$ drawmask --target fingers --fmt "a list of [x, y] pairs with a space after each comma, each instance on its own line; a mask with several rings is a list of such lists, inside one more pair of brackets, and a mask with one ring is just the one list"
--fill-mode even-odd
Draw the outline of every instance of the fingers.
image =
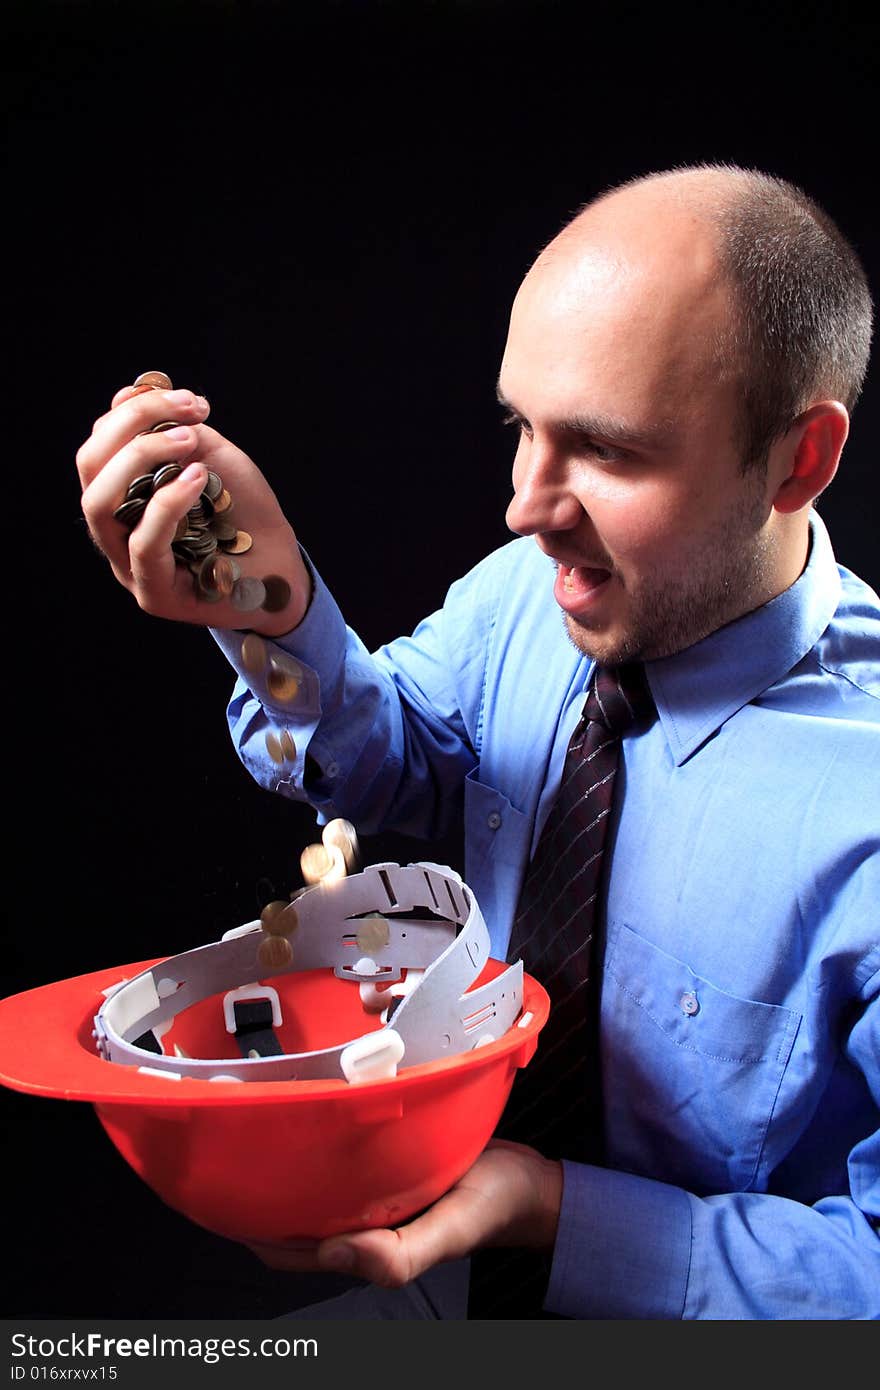
[[[169, 591], [173, 589], [180, 574], [171, 547], [179, 521], [198, 500], [207, 478], [207, 471], [202, 463], [191, 463], [173, 482], [157, 490], [153, 495], [137, 526], [127, 540], [131, 580], [140, 605], [146, 611], [161, 617]], [[191, 581], [187, 573], [184, 582], [193, 601]]]
[[[211, 410], [206, 399], [186, 390], [174, 391], [151, 390], [126, 398], [95, 422], [92, 433], [77, 453], [76, 462], [83, 490], [88, 488], [110, 461], [127, 448], [131, 450], [138, 436], [148, 437], [143, 434], [165, 420], [173, 420], [187, 426], [203, 423]], [[149, 445], [141, 447], [141, 453], [149, 452]], [[114, 400], [124, 397], [125, 392], [119, 392]], [[137, 455], [130, 452], [126, 457], [130, 460]], [[130, 393], [133, 388], [124, 388]]]

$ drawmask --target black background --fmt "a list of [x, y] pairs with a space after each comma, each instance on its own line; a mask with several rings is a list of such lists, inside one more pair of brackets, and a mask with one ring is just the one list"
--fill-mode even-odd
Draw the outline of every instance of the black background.
[[[798, 7], [797, 16], [759, 4], [686, 11], [627, 5], [331, 0], [309, 6], [260, 3], [49, 4], [5, 7], [11, 142], [7, 171], [5, 285], [10, 310], [4, 522], [9, 707], [6, 718], [9, 920], [3, 946], [4, 994], [111, 965], [184, 950], [252, 917], [264, 900], [297, 886], [298, 853], [316, 834], [313, 814], [256, 788], [235, 758], [223, 718], [231, 673], [207, 634], [144, 616], [91, 548], [81, 519], [74, 453], [119, 386], [157, 366], [212, 400], [212, 423], [257, 459], [354, 627], [371, 647], [412, 627], [472, 563], [504, 540], [512, 442], [501, 430], [493, 394], [511, 298], [532, 257], [586, 198], [629, 175], [705, 159], [733, 161], [790, 177], [825, 206], [858, 248], [875, 291], [879, 280], [873, 129], [876, 37], [853, 8]], [[7, 1317], [267, 1317], [294, 1306], [294, 1282], [165, 1208], [116, 1155], [89, 1106], [3, 1093]], [[877, 373], [860, 403], [840, 474], [820, 503], [840, 561], [880, 585], [876, 520]], [[433, 857], [461, 866], [457, 841], [428, 848], [389, 835], [366, 843], [368, 859]]]

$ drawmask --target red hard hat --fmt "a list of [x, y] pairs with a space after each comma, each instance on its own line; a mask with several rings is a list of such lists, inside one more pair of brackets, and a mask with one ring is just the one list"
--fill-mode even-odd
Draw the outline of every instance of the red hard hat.
[[292, 963], [272, 972], [259, 964], [260, 922], [246, 923], [217, 942], [174, 957], [119, 966], [47, 985], [0, 1001], [0, 1082], [28, 1093], [92, 1102], [110, 1139], [137, 1173], [169, 1205], [216, 1234], [242, 1241], [277, 1242], [317, 1239], [346, 1231], [398, 1224], [437, 1199], [469, 1169], [491, 1136], [506, 1103], [516, 1070], [530, 1061], [549, 1011], [549, 996], [533, 978], [489, 956], [489, 935], [472, 892], [450, 868], [422, 863], [374, 865], [331, 886], [317, 885], [297, 899]]

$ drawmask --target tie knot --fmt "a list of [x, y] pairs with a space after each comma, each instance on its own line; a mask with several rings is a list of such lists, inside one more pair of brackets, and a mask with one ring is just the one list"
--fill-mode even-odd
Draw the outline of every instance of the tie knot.
[[613, 734], [620, 735], [634, 723], [646, 717], [654, 708], [643, 666], [637, 662], [617, 667], [595, 667], [584, 709], [584, 718], [601, 723]]

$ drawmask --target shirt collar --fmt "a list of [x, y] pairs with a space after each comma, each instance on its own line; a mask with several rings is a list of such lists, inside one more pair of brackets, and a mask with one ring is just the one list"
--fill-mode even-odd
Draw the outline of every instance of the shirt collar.
[[646, 663], [645, 670], [674, 762], [680, 766], [730, 717], [792, 669], [814, 645], [836, 611], [842, 587], [828, 532], [815, 510], [810, 515], [811, 546], [807, 564], [798, 581], [762, 607], [726, 625], [694, 645], [671, 656]]

